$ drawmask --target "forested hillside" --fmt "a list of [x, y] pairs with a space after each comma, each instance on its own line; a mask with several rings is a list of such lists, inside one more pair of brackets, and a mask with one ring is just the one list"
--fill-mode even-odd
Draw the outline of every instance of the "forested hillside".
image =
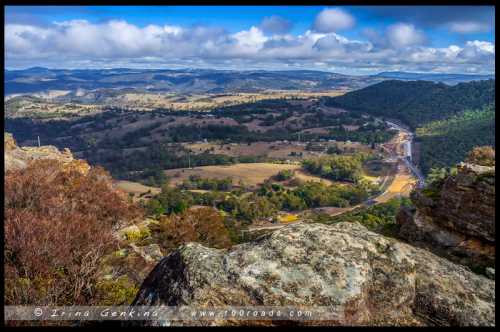
[[364, 112], [374, 115], [397, 119], [414, 128], [418, 127], [432, 121], [443, 119], [468, 109], [477, 109], [494, 102], [495, 94], [495, 80], [476, 81], [450, 86], [440, 83], [435, 83], [427, 81], [412, 81], [408, 82], [392, 80], [382, 82], [338, 97], [330, 98], [326, 101], [327, 105], [344, 108], [350, 110]]
[[431, 122], [417, 129], [416, 132], [417, 141], [421, 143], [421, 167], [424, 173], [428, 173], [431, 168], [449, 167], [465, 159], [467, 153], [473, 149], [473, 147], [487, 145], [495, 146], [495, 108], [493, 104], [480, 109], [464, 112], [461, 114], [452, 116], [446, 119]]

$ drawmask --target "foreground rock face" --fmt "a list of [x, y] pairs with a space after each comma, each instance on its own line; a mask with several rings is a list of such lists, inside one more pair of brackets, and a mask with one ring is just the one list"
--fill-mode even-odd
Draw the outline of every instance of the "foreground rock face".
[[85, 174], [89, 171], [90, 167], [86, 161], [77, 159], [74, 158], [70, 150], [66, 148], [62, 153], [54, 146], [28, 147], [18, 147], [11, 133], [4, 133], [4, 167], [5, 165], [4, 171], [14, 170], [26, 168], [31, 161], [39, 159], [49, 159], [58, 160], [62, 162], [66, 170], [75, 170], [84, 174]]
[[[210, 249], [195, 243], [184, 245], [163, 259], [145, 280], [134, 302], [135, 305], [186, 305], [214, 307], [228, 305], [241, 306], [254, 305], [275, 306], [292, 305], [315, 306], [332, 306], [338, 315], [336, 320], [314, 324], [339, 325], [494, 325], [495, 301], [495, 282], [429, 252], [369, 231], [363, 226], [353, 223], [339, 223], [331, 226], [316, 224], [291, 225], [264, 236], [254, 242], [239, 245], [227, 250]], [[226, 321], [217, 321], [217, 325], [230, 324]], [[202, 324], [199, 321], [184, 324]]]
[[430, 189], [417, 190], [412, 195], [412, 200], [416, 208], [412, 210], [408, 209], [401, 210], [397, 219], [400, 229], [400, 235], [412, 243], [426, 247], [455, 261], [482, 270], [489, 266], [494, 266], [495, 256], [495, 166], [489, 167], [462, 163], [457, 166], [457, 175], [448, 177], [440, 189], [436, 190]]

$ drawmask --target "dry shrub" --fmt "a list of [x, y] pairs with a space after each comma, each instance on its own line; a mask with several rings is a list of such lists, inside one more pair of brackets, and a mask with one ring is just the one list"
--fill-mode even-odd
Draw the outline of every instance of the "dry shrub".
[[485, 166], [495, 166], [495, 150], [493, 147], [489, 146], [483, 146], [479, 147], [476, 147], [470, 152], [466, 161], [475, 164]]
[[232, 244], [228, 231], [224, 225], [223, 218], [217, 210], [209, 207], [202, 207], [204, 208], [189, 209], [178, 215], [172, 215], [161, 219], [158, 228], [159, 232], [157, 236], [161, 245], [167, 252], [175, 249], [180, 245], [189, 242], [198, 242], [209, 247], [220, 248], [229, 248]]
[[6, 172], [4, 180], [5, 184], [5, 244], [4, 248], [5, 260], [5, 305], [92, 305], [100, 262], [104, 255], [115, 248], [116, 243], [112, 233], [113, 228], [120, 222], [137, 217], [142, 213], [136, 207], [131, 205], [111, 187], [111, 177], [101, 168], [93, 168], [85, 175], [75, 171], [65, 170], [60, 162], [53, 160], [39, 160], [31, 163], [26, 169]]

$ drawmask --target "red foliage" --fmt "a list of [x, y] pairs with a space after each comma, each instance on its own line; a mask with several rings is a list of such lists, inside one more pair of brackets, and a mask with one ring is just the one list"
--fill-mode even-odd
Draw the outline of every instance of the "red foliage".
[[227, 230], [224, 225], [222, 216], [215, 209], [208, 207], [189, 209], [178, 215], [173, 215], [166, 217], [160, 219], [158, 238], [162, 247], [168, 251], [176, 249], [180, 245], [189, 242], [198, 242], [210, 247], [221, 248], [226, 248], [231, 247], [232, 243]]
[[99, 265], [101, 258], [116, 245], [112, 230], [119, 222], [139, 216], [140, 211], [125, 200], [111, 187], [111, 178], [102, 168], [93, 168], [85, 175], [75, 171], [65, 170], [60, 162], [53, 160], [40, 160], [34, 162], [26, 169], [7, 172], [5, 176], [5, 247], [5, 279], [6, 285], [5, 304], [25, 305], [29, 304], [52, 305], [91, 304]]

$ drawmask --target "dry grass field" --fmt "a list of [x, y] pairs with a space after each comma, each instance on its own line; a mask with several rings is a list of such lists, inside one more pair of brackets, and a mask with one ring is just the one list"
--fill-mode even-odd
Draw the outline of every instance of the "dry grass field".
[[[202, 94], [184, 95], [180, 97], [176, 94], [168, 93], [127, 93], [111, 99], [107, 102], [118, 105], [125, 105], [132, 108], [142, 110], [150, 110], [156, 108], [169, 108], [177, 110], [206, 110], [215, 107], [228, 106], [259, 101], [261, 100], [285, 98], [317, 98], [323, 96], [338, 96], [343, 94], [347, 91], [341, 90], [336, 90], [321, 92], [308, 92], [288, 90], [287, 91], [271, 90], [266, 92], [256, 93], [238, 93], [216, 94]], [[310, 101], [293, 101], [299, 103], [304, 103], [304, 105], [309, 105]]]
[[229, 177], [233, 178], [233, 183], [237, 184], [241, 180], [245, 185], [253, 187], [264, 182], [266, 180], [272, 176], [276, 175], [280, 170], [297, 170], [301, 165], [285, 164], [259, 163], [242, 163], [242, 164], [210, 166], [195, 167], [190, 169], [187, 168], [166, 170], [165, 174], [171, 178], [170, 183], [172, 185], [176, 185], [181, 183], [191, 175], [197, 175], [203, 178], [212, 178], [221, 179]]
[[241, 144], [233, 143], [235, 144], [222, 144], [206, 143], [184, 144], [185, 147], [197, 154], [202, 153], [207, 150], [213, 149], [211, 153], [218, 154], [222, 154], [230, 156], [266, 156], [270, 158], [296, 160], [301, 159], [298, 157], [290, 156], [291, 152], [302, 153], [302, 158], [312, 157], [317, 155], [305, 150], [305, 145], [299, 145], [294, 142], [254, 142], [249, 145], [245, 143]]
[[121, 180], [114, 182], [114, 187], [118, 189], [123, 191], [127, 193], [133, 193], [134, 195], [138, 195], [151, 191], [151, 194], [155, 195], [161, 192], [160, 188], [142, 185], [142, 184], [136, 182]]
[[52, 102], [50, 99], [38, 101], [21, 100], [18, 105], [14, 113], [10, 113], [10, 117], [25, 117], [48, 118], [54, 118], [54, 119], [66, 117], [70, 115], [91, 115], [103, 112], [103, 106], [91, 104], [62, 103]]
[[207, 166], [195, 167], [190, 169], [186, 168], [166, 170], [165, 173], [170, 179], [169, 185], [175, 186], [181, 183], [192, 175], [197, 175], [203, 178], [212, 178], [221, 179], [229, 177], [233, 178], [233, 183], [237, 184], [241, 181], [245, 186], [255, 187], [261, 184], [271, 177], [275, 175], [280, 171], [285, 170], [295, 170], [295, 177], [305, 181], [314, 181], [321, 182], [328, 185], [333, 183], [331, 181], [307, 174], [299, 169], [302, 167], [298, 164], [284, 164], [262, 163], [240, 163], [240, 164], [217, 166]]
[[[198, 154], [208, 150], [215, 154], [222, 154], [230, 156], [265, 156], [282, 160], [287, 160], [296, 161], [308, 158], [317, 157], [319, 153], [312, 151], [307, 151], [304, 143], [297, 144], [297, 142], [254, 142], [249, 145], [245, 143], [219, 144], [207, 142], [203, 143], [183, 144], [185, 148], [190, 149], [193, 153]], [[352, 149], [356, 151], [367, 152], [371, 151], [370, 146], [355, 142], [323, 142], [320, 144], [324, 145], [325, 149], [331, 146], [337, 146], [342, 149]], [[291, 152], [302, 153], [302, 157], [296, 156], [291, 156]]]

